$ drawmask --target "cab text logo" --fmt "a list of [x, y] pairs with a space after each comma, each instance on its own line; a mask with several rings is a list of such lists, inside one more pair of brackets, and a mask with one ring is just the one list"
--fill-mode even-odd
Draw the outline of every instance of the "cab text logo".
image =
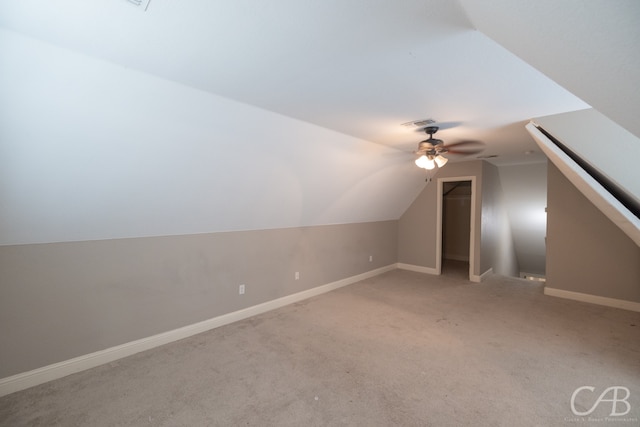
[[[631, 406], [628, 400], [630, 396], [630, 391], [627, 387], [621, 386], [612, 386], [605, 389], [599, 396], [591, 408], [586, 411], [579, 411], [576, 407], [575, 401], [579, 394], [590, 394], [595, 397], [595, 387], [589, 386], [583, 386], [576, 389], [571, 396], [571, 409], [574, 415], [579, 416], [587, 416], [593, 413], [601, 403], [611, 404], [611, 411], [609, 416], [623, 416], [627, 414], [631, 411]], [[591, 401], [592, 397], [590, 395], [587, 399]]]

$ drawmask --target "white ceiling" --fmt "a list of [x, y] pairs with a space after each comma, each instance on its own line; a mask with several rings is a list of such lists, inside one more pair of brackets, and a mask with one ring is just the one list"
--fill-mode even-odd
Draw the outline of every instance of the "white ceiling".
[[[541, 154], [527, 155], [523, 152], [537, 148], [524, 129], [523, 123], [535, 117], [588, 108], [587, 104], [473, 27], [468, 17], [491, 31], [493, 24], [487, 17], [510, 25], [508, 16], [484, 3], [439, 0], [374, 1], [370, 0], [276, 1], [241, 0], [225, 1], [197, 0], [152, 0], [146, 13], [124, 0], [60, 0], [53, 2], [30, 0], [4, 0], [0, 5], [0, 26], [72, 50], [153, 75], [372, 142], [384, 144], [410, 153], [424, 136], [400, 124], [423, 118], [433, 118], [445, 124], [438, 136], [448, 142], [464, 139], [480, 140], [487, 144], [483, 155], [496, 154], [495, 165], [542, 160]], [[498, 28], [493, 36], [502, 43], [508, 37]], [[570, 75], [571, 67], [563, 67], [562, 76]], [[514, 49], [519, 48], [518, 37], [512, 37]], [[508, 34], [518, 34], [519, 27]]]
[[640, 139], [640, 121], [636, 118], [640, 107], [640, 2], [636, 0], [544, 0], [528, 1], [506, 0], [459, 0], [476, 28], [496, 41], [573, 93], [579, 96], [597, 110]]

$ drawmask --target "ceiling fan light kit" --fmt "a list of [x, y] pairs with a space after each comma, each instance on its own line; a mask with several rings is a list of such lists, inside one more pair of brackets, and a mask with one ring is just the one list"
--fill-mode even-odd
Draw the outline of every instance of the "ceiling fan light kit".
[[420, 142], [418, 146], [418, 150], [414, 153], [420, 156], [415, 160], [415, 164], [419, 167], [430, 171], [436, 167], [441, 168], [445, 166], [449, 159], [442, 155], [448, 153], [457, 154], [464, 154], [462, 155], [477, 153], [483, 150], [478, 145], [483, 145], [477, 141], [464, 141], [458, 142], [445, 146], [443, 140], [432, 137], [438, 130], [439, 126], [428, 126], [423, 129], [429, 136], [429, 138]]
[[448, 161], [448, 159], [443, 156], [439, 155], [440, 156], [436, 156], [434, 160], [438, 167], [440, 168], [444, 166]]
[[435, 169], [436, 165], [440, 168], [444, 166], [449, 160], [442, 155], [448, 151], [443, 145], [443, 140], [433, 138], [433, 134], [435, 134], [439, 128], [436, 126], [427, 126], [424, 130], [429, 136], [428, 140], [420, 141], [417, 153], [421, 156], [416, 159], [415, 164], [419, 167], [428, 170]]
[[435, 162], [433, 156], [429, 156], [423, 155], [416, 159], [415, 163], [418, 167], [423, 168], [429, 170], [433, 169], [435, 166]]

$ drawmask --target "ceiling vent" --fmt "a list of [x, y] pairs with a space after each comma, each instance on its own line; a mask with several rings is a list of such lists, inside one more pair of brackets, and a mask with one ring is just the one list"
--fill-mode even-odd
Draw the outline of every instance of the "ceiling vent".
[[401, 125], [410, 128], [416, 127], [420, 128], [432, 125], [436, 123], [437, 122], [433, 119], [429, 118], [425, 119], [422, 119], [414, 121], [406, 122]]
[[127, 2], [135, 6], [144, 11], [146, 11], [149, 5], [150, 1], [151, 0], [127, 0]]

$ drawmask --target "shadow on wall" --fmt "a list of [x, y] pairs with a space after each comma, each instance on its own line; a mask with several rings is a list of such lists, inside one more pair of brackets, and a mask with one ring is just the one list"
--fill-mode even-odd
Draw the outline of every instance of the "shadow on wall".
[[507, 213], [511, 229], [520, 275], [525, 274], [544, 277], [546, 269], [546, 250], [545, 241], [547, 221], [546, 209], [547, 203], [547, 161], [539, 163], [512, 165], [505, 165], [498, 168]]

